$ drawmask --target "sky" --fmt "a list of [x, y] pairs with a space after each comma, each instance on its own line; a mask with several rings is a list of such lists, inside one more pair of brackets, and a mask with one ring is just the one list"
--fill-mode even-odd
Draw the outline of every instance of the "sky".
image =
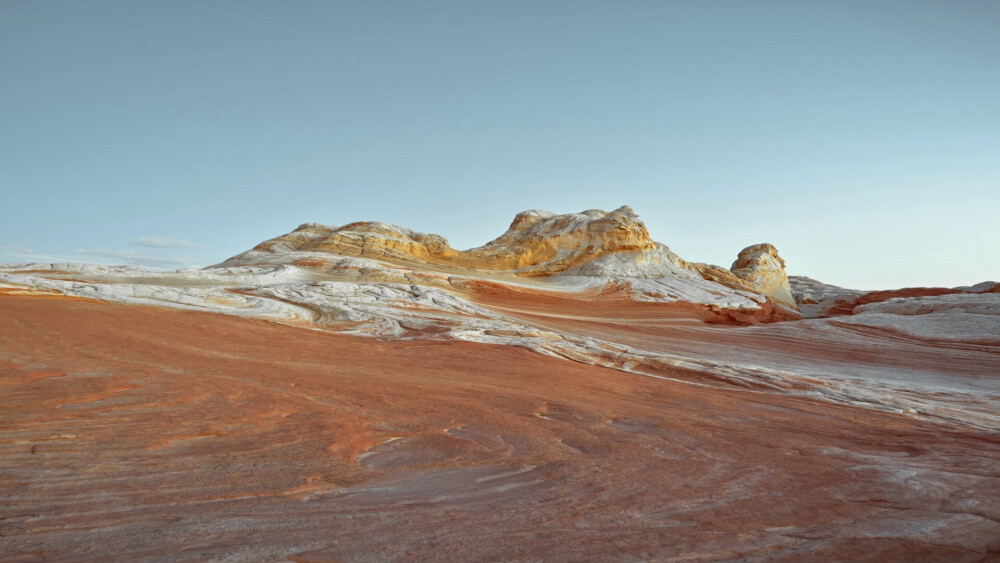
[[966, 285], [1000, 278], [1000, 3], [989, 1], [568, 1], [441, 2], [0, 0], [0, 262], [64, 261], [127, 264], [169, 269], [211, 265], [309, 221], [335, 225], [374, 219], [445, 236], [456, 249], [479, 246], [501, 234], [520, 210], [541, 209], [564, 213], [631, 205], [657, 240], [688, 260], [730, 266], [741, 248], [766, 241], [778, 247], [790, 273], [859, 289]]

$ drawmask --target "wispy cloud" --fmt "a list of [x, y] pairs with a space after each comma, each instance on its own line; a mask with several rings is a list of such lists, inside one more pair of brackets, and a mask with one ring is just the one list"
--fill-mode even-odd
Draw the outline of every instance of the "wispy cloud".
[[200, 245], [184, 239], [177, 239], [170, 237], [141, 237], [132, 241], [134, 245], [156, 248], [194, 248]]
[[121, 250], [93, 249], [80, 249], [74, 254], [67, 255], [38, 252], [32, 249], [24, 247], [0, 245], [0, 253], [14, 257], [19, 261], [57, 263], [97, 262], [107, 264], [125, 264], [160, 269], [169, 269], [192, 268], [200, 266], [198, 261], [190, 257], [173, 257], [157, 256], [140, 252]]
[[169, 257], [155, 256], [140, 252], [121, 250], [93, 249], [80, 249], [77, 253], [87, 256], [93, 256], [120, 261], [120, 263], [158, 268], [190, 268], [198, 266], [198, 262], [194, 259], [189, 257]]
[[8, 246], [0, 245], [0, 252], [20, 259], [37, 262], [75, 262], [81, 259], [77, 256], [69, 256], [49, 254], [38, 252], [26, 247]]

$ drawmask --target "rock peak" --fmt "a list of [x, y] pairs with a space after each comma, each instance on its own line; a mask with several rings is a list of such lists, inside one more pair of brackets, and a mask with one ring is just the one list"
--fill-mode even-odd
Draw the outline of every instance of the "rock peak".
[[730, 269], [735, 276], [743, 280], [777, 303], [797, 310], [785, 269], [785, 262], [779, 255], [777, 250], [771, 243], [761, 243], [746, 247], [739, 254]]
[[[337, 228], [315, 223], [303, 224], [291, 233], [261, 243], [250, 252], [277, 253], [292, 251], [329, 253], [334, 255], [364, 257], [404, 264], [418, 263], [446, 267], [496, 270], [522, 276], [546, 276], [558, 274], [612, 253], [649, 251], [656, 248], [645, 226], [630, 207], [623, 206], [610, 212], [594, 209], [578, 213], [560, 214], [536, 209], [518, 213], [504, 234], [480, 247], [464, 251], [453, 249], [443, 237], [418, 232], [390, 224], [375, 222], [356, 222]], [[252, 257], [245, 253], [228, 260], [227, 265], [252, 261]]]
[[[757, 302], [770, 301], [793, 314], [798, 314], [784, 269], [784, 262], [773, 245], [766, 243], [750, 246], [741, 251], [731, 271], [718, 266], [685, 262], [665, 246], [651, 240], [647, 228], [631, 207], [624, 205], [611, 211], [591, 209], [576, 213], [559, 214], [536, 208], [518, 213], [503, 234], [479, 247], [466, 250], [453, 249], [440, 235], [422, 233], [382, 222], [357, 222], [337, 227], [313, 223], [303, 224], [292, 232], [261, 243], [253, 249], [222, 262], [226, 266], [281, 264], [325, 268], [341, 257], [368, 259], [412, 270], [430, 270], [450, 274], [537, 277], [570, 276], [602, 279], [635, 287], [649, 285], [635, 280], [671, 280], [685, 287], [719, 287], [743, 292]], [[681, 293], [671, 290], [665, 294], [680, 298]], [[653, 295], [656, 291], [641, 290]]]

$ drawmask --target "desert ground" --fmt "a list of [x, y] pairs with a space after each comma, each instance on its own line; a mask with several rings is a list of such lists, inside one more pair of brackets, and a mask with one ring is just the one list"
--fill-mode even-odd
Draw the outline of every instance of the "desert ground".
[[2, 538], [5, 561], [204, 560], [374, 561], [385, 560], [880, 560], [985, 561], [1000, 555], [1000, 435], [995, 432], [748, 388], [703, 384], [698, 375], [677, 370], [664, 380], [545, 356], [524, 348], [464, 342], [381, 341], [214, 314], [56, 297], [0, 296], [0, 368], [2, 375]]
[[770, 243], [747, 246], [729, 269], [685, 261], [650, 236], [630, 208], [562, 215], [535, 210], [518, 214], [505, 234], [480, 248], [456, 252], [443, 238], [381, 223], [307, 224], [211, 267], [168, 272], [84, 264], [0, 264], [0, 557], [4, 561], [832, 561], [1000, 561], [1000, 284], [860, 292], [786, 274], [783, 260]]

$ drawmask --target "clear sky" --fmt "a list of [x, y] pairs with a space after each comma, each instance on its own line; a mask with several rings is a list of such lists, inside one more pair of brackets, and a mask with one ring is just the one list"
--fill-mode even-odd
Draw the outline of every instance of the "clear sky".
[[765, 240], [777, 246], [792, 273], [860, 289], [929, 285], [963, 285], [1000, 277], [1000, 1], [612, 1], [444, 2], [0, 0], [0, 262], [77, 261], [175, 267], [210, 265], [306, 222], [336, 224], [375, 219], [443, 235], [458, 249], [481, 245], [504, 231], [516, 212], [536, 207], [562, 213], [631, 204], [657, 239], [688, 260], [729, 266], [741, 248]]

